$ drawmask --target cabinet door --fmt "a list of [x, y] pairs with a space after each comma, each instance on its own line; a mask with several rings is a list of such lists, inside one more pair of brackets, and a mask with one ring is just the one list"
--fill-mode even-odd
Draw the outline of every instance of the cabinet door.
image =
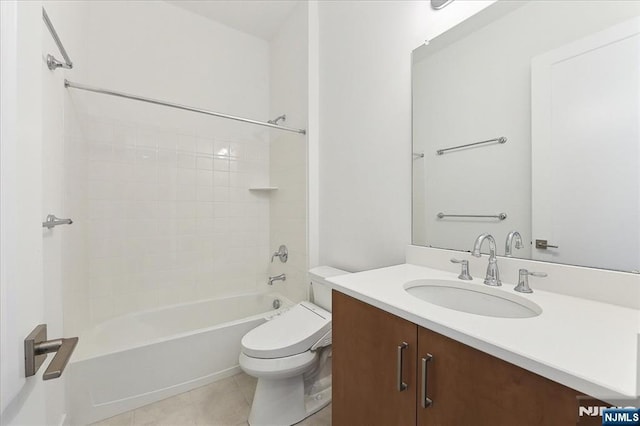
[[[338, 292], [333, 291], [332, 305], [333, 335], [333, 357], [332, 361], [333, 375], [332, 426], [376, 425], [389, 426], [416, 425], [416, 383], [417, 325]], [[402, 364], [401, 379], [406, 385], [406, 389], [399, 390], [398, 369], [400, 358], [398, 348], [404, 343], [408, 344], [401, 352]]]
[[[575, 425], [578, 419], [578, 392], [456, 341], [418, 326], [418, 373], [421, 377], [423, 372], [421, 359], [430, 353], [433, 357], [427, 364], [427, 396], [433, 401], [431, 406], [423, 408], [421, 403], [422, 389], [418, 389], [418, 424], [451, 426], [460, 425], [488, 426], [539, 425], [549, 426], [558, 425]], [[421, 379], [418, 386], [422, 388]]]

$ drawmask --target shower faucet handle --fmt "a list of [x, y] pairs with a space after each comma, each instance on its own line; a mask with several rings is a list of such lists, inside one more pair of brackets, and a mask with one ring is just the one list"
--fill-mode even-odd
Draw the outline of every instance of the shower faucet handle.
[[278, 251], [274, 252], [271, 258], [271, 263], [273, 263], [275, 257], [278, 257], [282, 263], [286, 263], [288, 259], [288, 250], [286, 246], [287, 245], [280, 245]]
[[457, 277], [462, 280], [471, 280], [473, 279], [470, 274], [469, 271], [469, 264], [468, 260], [460, 260], [453, 258], [449, 262], [454, 263], [461, 264], [462, 269], [460, 275]]

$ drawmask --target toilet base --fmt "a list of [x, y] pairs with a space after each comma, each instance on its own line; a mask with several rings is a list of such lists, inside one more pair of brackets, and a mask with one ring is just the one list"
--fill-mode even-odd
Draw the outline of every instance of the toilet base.
[[261, 378], [258, 381], [248, 421], [251, 426], [282, 426], [296, 424], [323, 408], [331, 402], [331, 388], [325, 389], [317, 394], [305, 396], [303, 376], [299, 375], [291, 378], [273, 380]]
[[331, 402], [331, 387], [330, 387], [317, 394], [310, 396], [305, 396], [306, 417], [304, 418], [311, 416], [325, 407]]
[[260, 426], [291, 425], [296, 423], [307, 417], [304, 401], [304, 384], [302, 374], [289, 378], [272, 380], [259, 377], [248, 421], [251, 426]]

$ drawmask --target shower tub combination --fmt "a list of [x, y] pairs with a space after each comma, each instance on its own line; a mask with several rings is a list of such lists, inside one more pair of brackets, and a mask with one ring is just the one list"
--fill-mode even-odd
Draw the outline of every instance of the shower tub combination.
[[99, 324], [82, 336], [71, 362], [67, 368], [67, 388], [71, 424], [86, 424], [101, 420], [198, 387], [235, 374], [241, 371], [238, 365], [242, 336], [252, 329], [289, 308], [293, 304], [287, 299], [275, 293], [258, 293], [175, 305], [121, 316]]

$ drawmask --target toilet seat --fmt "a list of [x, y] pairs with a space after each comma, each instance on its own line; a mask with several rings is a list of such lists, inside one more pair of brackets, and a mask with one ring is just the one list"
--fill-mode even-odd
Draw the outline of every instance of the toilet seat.
[[309, 302], [302, 302], [273, 320], [267, 322], [248, 332], [242, 339], [242, 352], [247, 356], [252, 358], [271, 359], [288, 357], [306, 352], [331, 329], [331, 313]]

